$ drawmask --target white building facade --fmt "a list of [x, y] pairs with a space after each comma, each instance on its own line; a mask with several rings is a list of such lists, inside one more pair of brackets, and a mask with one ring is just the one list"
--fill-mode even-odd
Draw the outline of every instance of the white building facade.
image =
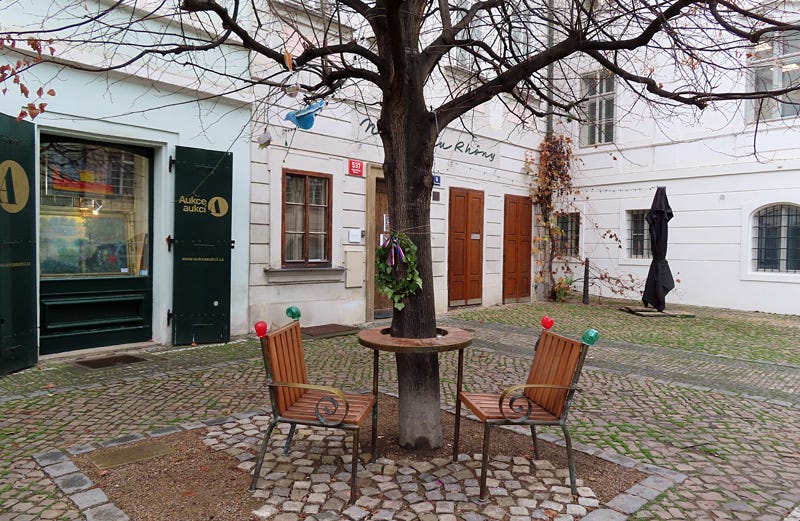
[[[581, 216], [580, 258], [587, 258], [600, 270], [615, 275], [633, 274], [639, 282], [645, 281], [650, 263], [649, 239], [644, 216], [651, 203], [657, 186], [665, 186], [674, 215], [669, 224], [668, 261], [677, 286], [666, 298], [667, 304], [676, 303], [792, 314], [800, 313], [800, 154], [797, 147], [800, 129], [796, 94], [775, 100], [719, 103], [698, 114], [681, 108], [663, 117], [642, 114], [622, 82], [609, 77], [607, 86], [592, 89], [592, 114], [588, 123], [567, 125], [568, 131], [580, 136], [578, 178], [585, 200], [578, 205]], [[787, 38], [761, 45], [754, 55], [753, 67], [739, 75], [739, 88], [765, 87], [778, 88], [795, 80], [800, 61], [795, 41]], [[619, 243], [601, 237], [607, 230], [619, 237]], [[607, 289], [597, 284], [593, 291], [609, 295]], [[584, 93], [589, 93], [588, 76], [584, 78]], [[641, 296], [635, 290], [627, 295], [634, 298]], [[770, 57], [759, 63], [758, 58], [767, 53]], [[605, 111], [609, 99], [614, 106]]]

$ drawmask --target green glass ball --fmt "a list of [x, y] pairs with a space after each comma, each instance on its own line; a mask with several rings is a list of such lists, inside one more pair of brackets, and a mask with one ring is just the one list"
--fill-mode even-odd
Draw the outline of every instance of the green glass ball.
[[590, 346], [596, 343], [599, 337], [599, 332], [595, 329], [591, 328], [586, 330], [583, 334], [581, 338], [582, 342]]

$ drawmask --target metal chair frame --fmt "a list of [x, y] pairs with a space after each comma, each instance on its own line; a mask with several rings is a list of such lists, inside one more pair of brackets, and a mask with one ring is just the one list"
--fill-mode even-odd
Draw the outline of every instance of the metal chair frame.
[[[509, 387], [500, 393], [459, 393], [457, 402], [453, 451], [453, 461], [457, 461], [458, 453], [462, 401], [484, 425], [480, 487], [480, 499], [485, 501], [487, 494], [486, 484], [490, 435], [491, 426], [517, 424], [530, 426], [535, 458], [539, 458], [536, 426], [560, 426], [565, 439], [569, 470], [571, 492], [577, 496], [577, 490], [571, 438], [566, 423], [568, 414], [575, 392], [579, 390], [577, 385], [588, 350], [589, 345], [544, 330], [536, 342], [533, 359], [527, 383]], [[554, 356], [556, 347], [566, 351], [567, 361], [561, 356]], [[541, 357], [540, 345], [546, 346], [547, 354]], [[554, 382], [553, 380], [565, 380], [569, 376], [569, 382]]]
[[[318, 426], [352, 431], [353, 452], [352, 456], [350, 504], [356, 500], [360, 426], [372, 411], [371, 462], [376, 460], [375, 450], [377, 438], [377, 402], [375, 394], [363, 394], [345, 393], [336, 387], [308, 384], [300, 327], [295, 321], [260, 338], [262, 353], [272, 409], [272, 416], [260, 448], [249, 490], [255, 490], [272, 433], [278, 423], [290, 423], [290, 431], [284, 447], [284, 454], [288, 454], [297, 425]], [[300, 381], [278, 381], [273, 379], [276, 370], [290, 379]], [[356, 416], [349, 418], [352, 404]]]

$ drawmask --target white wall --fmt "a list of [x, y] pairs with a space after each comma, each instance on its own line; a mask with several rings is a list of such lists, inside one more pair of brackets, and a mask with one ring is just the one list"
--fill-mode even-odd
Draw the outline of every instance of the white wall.
[[[614, 274], [634, 274], [642, 283], [646, 278], [650, 260], [629, 259], [627, 253], [626, 210], [649, 208], [657, 186], [665, 186], [675, 216], [670, 223], [667, 259], [677, 283], [667, 302], [783, 313], [799, 313], [800, 274], [755, 272], [752, 260], [753, 232], [752, 214], [765, 205], [788, 203], [800, 205], [800, 154], [796, 145], [800, 136], [797, 119], [763, 122], [757, 127], [749, 121], [745, 104], [728, 103], [713, 107], [700, 115], [687, 116], [688, 109], [680, 109], [674, 120], [667, 118], [657, 122], [640, 114], [620, 116], [616, 144], [580, 148], [579, 186], [586, 197], [582, 255], [590, 258], [592, 263]], [[619, 234], [623, 248], [599, 235], [607, 229]]]

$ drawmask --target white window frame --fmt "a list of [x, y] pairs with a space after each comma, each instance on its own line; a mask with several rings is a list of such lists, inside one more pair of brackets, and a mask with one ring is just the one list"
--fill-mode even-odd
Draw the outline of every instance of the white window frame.
[[616, 109], [616, 84], [614, 76], [609, 71], [601, 70], [586, 74], [581, 76], [581, 87], [584, 100], [582, 105], [584, 120], [580, 125], [580, 140], [581, 146], [596, 146], [614, 143], [616, 131], [615, 115]]
[[[800, 266], [790, 269], [788, 265], [788, 255], [790, 243], [789, 230], [789, 224], [790, 218], [797, 218], [800, 213], [800, 205], [786, 204], [775, 204], [762, 207], [753, 214], [752, 221], [752, 268], [754, 272], [765, 273], [777, 273], [800, 274]], [[778, 241], [775, 248], [777, 266], [773, 268], [765, 266], [762, 262], [762, 250], [766, 250], [762, 241], [761, 233], [768, 228], [777, 228], [778, 236], [772, 238]], [[765, 225], [759, 220], [763, 217], [771, 220], [770, 225]], [[771, 216], [763, 215], [768, 211], [772, 210], [775, 214]]]
[[753, 198], [741, 207], [740, 228], [741, 232], [740, 245], [740, 280], [789, 283], [800, 285], [800, 273], [788, 272], [756, 271], [753, 259], [753, 246], [756, 239], [753, 234], [755, 218], [758, 212], [768, 207], [779, 205], [789, 205], [800, 206], [800, 198], [794, 197], [789, 197], [785, 199], [776, 199], [766, 194], [754, 194]]
[[[626, 253], [628, 259], [643, 260], [652, 260], [652, 254], [649, 230], [649, 224], [646, 219], [647, 209], [630, 209], [625, 211], [626, 223], [626, 243], [625, 247]], [[633, 225], [634, 221], [634, 217], [638, 218], [641, 214], [642, 224], [643, 222], [641, 236], [634, 237]], [[640, 253], [634, 253], [634, 241], [641, 241], [642, 248]]]
[[[750, 64], [750, 86], [753, 91], [764, 90], [779, 90], [800, 83], [800, 35], [786, 33], [765, 39], [754, 47]], [[766, 121], [787, 119], [800, 116], [800, 93], [793, 93], [783, 96], [779, 99], [767, 98], [753, 101], [751, 120]]]

